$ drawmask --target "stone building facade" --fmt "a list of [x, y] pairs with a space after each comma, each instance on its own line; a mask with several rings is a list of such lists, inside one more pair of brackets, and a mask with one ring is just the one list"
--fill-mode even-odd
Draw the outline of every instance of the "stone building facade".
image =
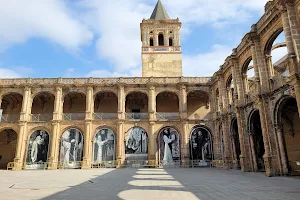
[[[170, 19], [165, 9], [159, 0], [150, 19], [141, 21], [141, 29], [143, 77], [119, 78], [82, 78], [32, 79], [0, 79], [1, 108], [3, 111], [0, 126], [0, 165], [5, 168], [8, 163], [13, 169], [38, 168], [42, 165], [50, 169], [65, 168], [89, 168], [117, 160], [119, 166], [134, 163], [145, 165], [163, 166], [172, 159], [172, 165], [190, 166], [195, 165], [199, 166], [213, 165], [219, 167], [240, 169], [244, 171], [265, 171], [267, 176], [290, 174], [299, 171], [300, 151], [300, 122], [298, 108], [300, 104], [300, 65], [299, 61], [300, 43], [300, 0], [273, 0], [266, 4], [264, 14], [258, 22], [251, 27], [251, 31], [245, 35], [238, 47], [226, 58], [225, 62], [212, 77], [183, 77], [180, 38], [180, 30], [181, 24], [178, 19]], [[272, 65], [271, 51], [279, 46], [273, 45], [275, 38], [284, 31], [286, 42], [280, 46], [286, 46], [288, 54]], [[254, 69], [254, 78], [246, 77], [249, 69]]]

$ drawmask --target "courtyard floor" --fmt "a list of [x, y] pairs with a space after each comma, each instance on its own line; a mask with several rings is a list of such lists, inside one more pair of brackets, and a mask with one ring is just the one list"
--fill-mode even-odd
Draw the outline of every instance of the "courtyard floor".
[[140, 169], [129, 168], [125, 169], [102, 169], [80, 170], [31, 171], [0, 171], [0, 199], [5, 200], [20, 199], [24, 200], [29, 199], [43, 199], [48, 200], [52, 199], [75, 200], [105, 199], [110, 200], [119, 199], [134, 200], [155, 199], [164, 200], [166, 199], [173, 200], [248, 200], [260, 199], [267, 200], [296, 200], [300, 199], [300, 180], [292, 177], [267, 177], [262, 173], [245, 173], [235, 170], [227, 170], [200, 168], [196, 168], [188, 169], [184, 168], [164, 169]]

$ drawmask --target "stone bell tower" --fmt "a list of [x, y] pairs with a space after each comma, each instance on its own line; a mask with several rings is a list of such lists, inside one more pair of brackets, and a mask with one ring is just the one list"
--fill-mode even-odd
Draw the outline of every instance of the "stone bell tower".
[[181, 23], [178, 18], [176, 19], [170, 19], [169, 15], [162, 4], [160, 0], [158, 0], [155, 8], [149, 20], [144, 19], [140, 25], [141, 32], [142, 50], [142, 73], [143, 77], [182, 77], [182, 54], [180, 42], [180, 35]]

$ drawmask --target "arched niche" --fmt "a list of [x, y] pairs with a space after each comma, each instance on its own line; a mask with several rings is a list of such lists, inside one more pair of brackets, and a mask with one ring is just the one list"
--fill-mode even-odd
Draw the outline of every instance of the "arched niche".
[[81, 166], [81, 162], [83, 157], [83, 149], [84, 141], [83, 134], [79, 129], [73, 128], [72, 128], [65, 130], [61, 137], [60, 148], [60, 166], [64, 168], [78, 168]]
[[30, 136], [28, 140], [27, 146], [26, 165], [26, 169], [43, 169], [45, 168], [48, 157], [49, 149], [49, 140], [50, 142], [49, 134], [47, 131], [43, 130], [35, 130]]
[[197, 126], [192, 129], [192, 130], [190, 134], [189, 147], [190, 145], [190, 158], [191, 160], [199, 162], [199, 165], [204, 166], [210, 166], [209, 164], [213, 159], [213, 143], [212, 136], [211, 132], [209, 128], [205, 126]]
[[115, 134], [112, 129], [106, 128], [100, 128], [96, 130], [93, 141], [93, 156], [92, 161], [93, 159], [93, 164], [99, 164], [108, 165], [112, 163], [113, 160], [114, 162], [116, 158], [115, 156], [116, 152], [115, 151]]
[[159, 131], [158, 138], [159, 157], [160, 165], [163, 166], [172, 166], [179, 165], [180, 167], [180, 152], [181, 154], [180, 147], [180, 135], [178, 131], [175, 128], [171, 127], [164, 127]]
[[18, 134], [12, 129], [8, 128], [0, 131], [0, 169], [6, 169], [9, 162], [14, 162], [15, 155], [17, 142]]
[[128, 160], [137, 160], [141, 161], [148, 160], [148, 135], [145, 129], [137, 126], [129, 129], [126, 133], [125, 140], [124, 139], [125, 145], [125, 159]]

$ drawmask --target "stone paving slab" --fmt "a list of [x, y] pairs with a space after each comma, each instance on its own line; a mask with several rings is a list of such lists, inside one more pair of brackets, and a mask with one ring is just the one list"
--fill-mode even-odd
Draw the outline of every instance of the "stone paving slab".
[[235, 170], [223, 170], [204, 168], [195, 168], [189, 169], [185, 168], [151, 169], [139, 169], [130, 168], [126, 169], [102, 169], [80, 170], [30, 171], [0, 171], [0, 200], [29, 199], [43, 199], [48, 200], [57, 199], [76, 200], [105, 199], [112, 200], [117, 199], [132, 200], [147, 199], [198, 200], [262, 200], [296, 200], [300, 199], [300, 180], [289, 177], [267, 177], [262, 173], [245, 173]]

